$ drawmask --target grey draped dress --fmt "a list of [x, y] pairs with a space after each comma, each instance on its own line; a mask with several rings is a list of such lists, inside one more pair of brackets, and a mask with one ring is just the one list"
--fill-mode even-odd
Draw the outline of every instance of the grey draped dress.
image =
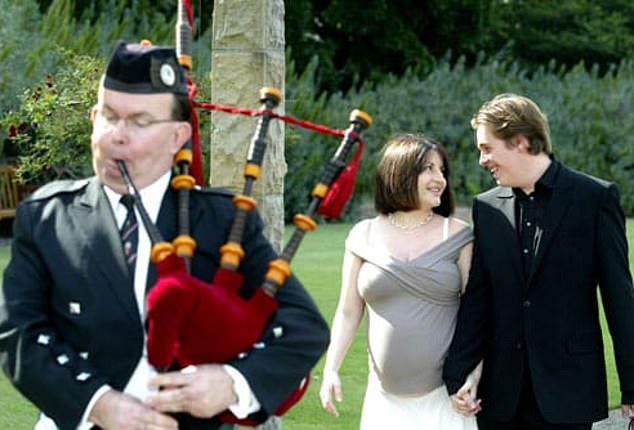
[[462, 284], [457, 262], [461, 248], [473, 240], [472, 230], [466, 227], [448, 237], [447, 218], [444, 226], [445, 240], [410, 261], [403, 261], [388, 254], [384, 248], [372, 244], [373, 229], [380, 218], [361, 221], [351, 232], [346, 241], [346, 248], [362, 260], [357, 288], [366, 305], [368, 314], [367, 335], [371, 365], [385, 391], [397, 395], [418, 395], [432, 391], [443, 384], [441, 377], [442, 365], [454, 332]]

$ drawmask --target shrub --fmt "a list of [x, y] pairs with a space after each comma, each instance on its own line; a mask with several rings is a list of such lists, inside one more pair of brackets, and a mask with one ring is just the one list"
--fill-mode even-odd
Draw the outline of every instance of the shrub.
[[20, 181], [38, 185], [56, 179], [82, 177], [90, 174], [90, 140], [91, 126], [89, 113], [96, 100], [98, 80], [103, 69], [103, 60], [77, 55], [64, 50], [60, 54], [66, 65], [56, 75], [48, 74], [43, 81], [33, 88], [25, 91], [22, 96], [20, 108], [5, 115], [1, 121], [2, 127], [9, 131], [9, 143], [14, 147], [19, 159], [17, 174]]

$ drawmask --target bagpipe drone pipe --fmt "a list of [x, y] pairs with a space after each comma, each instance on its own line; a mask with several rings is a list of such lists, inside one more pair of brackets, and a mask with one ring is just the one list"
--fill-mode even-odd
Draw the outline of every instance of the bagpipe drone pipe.
[[[194, 101], [197, 86], [188, 78], [190, 104], [192, 108], [192, 139], [175, 155], [174, 162], [177, 172], [170, 184], [178, 196], [178, 236], [170, 243], [164, 241], [158, 229], [150, 219], [123, 162], [119, 162], [119, 167], [152, 243], [151, 260], [157, 266], [158, 280], [148, 292], [146, 321], [148, 361], [159, 370], [182, 368], [193, 364], [226, 362], [252, 349], [254, 344], [259, 341], [278, 305], [275, 295], [291, 274], [290, 263], [307, 231], [313, 231], [317, 225], [312, 216], [316, 214], [335, 219], [339, 216], [353, 190], [355, 173], [363, 148], [359, 133], [372, 124], [371, 116], [359, 110], [350, 112], [348, 129], [339, 130], [274, 113], [281, 100], [281, 92], [275, 88], [265, 87], [260, 90], [261, 109], [254, 110]], [[269, 124], [274, 118], [323, 133], [341, 137], [341, 143], [325, 168], [318, 183], [313, 189], [306, 213], [294, 216], [295, 230], [279, 257], [271, 262], [260, 287], [247, 299], [239, 295], [244, 279], [238, 270], [244, 254], [241, 244], [249, 212], [256, 208], [256, 202], [251, 196], [253, 186], [259, 177], [265, 151]], [[195, 253], [196, 241], [190, 236], [189, 193], [196, 184], [202, 185], [197, 108], [260, 117], [249, 147], [244, 172], [243, 192], [233, 198], [235, 213], [228, 239], [220, 249], [221, 256], [219, 266], [211, 283], [201, 281], [190, 274], [191, 259]], [[178, 10], [176, 51], [179, 61], [186, 71], [191, 70], [191, 54], [192, 14], [189, 2], [181, 1]], [[302, 382], [272, 414], [280, 416], [296, 403], [306, 391], [310, 378], [308, 374]], [[259, 424], [249, 418], [239, 419], [226, 410], [219, 418], [224, 422], [253, 426]], [[350, 162], [345, 161], [356, 143], [359, 147]]]

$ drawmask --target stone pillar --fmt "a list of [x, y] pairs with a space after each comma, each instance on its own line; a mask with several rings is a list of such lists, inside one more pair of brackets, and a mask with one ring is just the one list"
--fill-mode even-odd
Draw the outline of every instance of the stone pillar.
[[[214, 0], [211, 78], [211, 101], [219, 104], [259, 109], [259, 91], [261, 87], [276, 87], [284, 95], [285, 67], [284, 0]], [[212, 111], [210, 182], [211, 186], [224, 186], [236, 193], [242, 193], [244, 182], [243, 171], [249, 146], [256, 128], [258, 118]], [[283, 194], [286, 165], [284, 157], [284, 127], [282, 121], [272, 120], [269, 127], [266, 151], [260, 177], [256, 182], [252, 195], [265, 222], [265, 233], [277, 250], [281, 250], [284, 223]], [[284, 99], [275, 112], [283, 114]]]

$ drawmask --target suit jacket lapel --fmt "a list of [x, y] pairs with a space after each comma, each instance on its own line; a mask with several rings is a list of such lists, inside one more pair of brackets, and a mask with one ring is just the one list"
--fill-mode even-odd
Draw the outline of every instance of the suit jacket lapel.
[[[511, 188], [501, 187], [496, 197], [495, 203], [500, 211], [502, 212], [511, 226], [513, 231], [516, 232], [515, 205], [515, 197], [513, 193]], [[517, 241], [517, 236], [514, 234], [513, 239]]]
[[566, 212], [569, 207], [571, 199], [571, 187], [572, 183], [568, 169], [561, 165], [552, 191], [552, 195], [547, 207], [544, 210], [542, 218], [543, 231], [541, 237], [528, 279], [529, 285], [545, 255], [548, 248], [552, 243], [554, 235], [563, 219]]
[[[516, 228], [515, 209], [515, 196], [511, 188], [504, 187], [500, 187], [494, 198], [490, 203], [496, 207], [501, 212], [509, 226], [494, 226], [493, 234], [500, 238], [499, 248], [511, 253], [512, 269], [516, 274], [522, 285], [524, 285], [525, 278], [521, 260], [518, 250], [520, 246]], [[510, 232], [507, 234], [500, 234], [506, 231]]]
[[69, 210], [70, 221], [75, 225], [78, 232], [78, 245], [85, 249], [88, 256], [96, 261], [99, 273], [92, 274], [95, 283], [100, 283], [100, 276], [103, 277], [102, 283], [112, 290], [118, 301], [131, 317], [138, 319], [138, 310], [134, 293], [133, 280], [129, 273], [125, 260], [118, 232], [111, 209], [100, 182], [96, 178], [92, 178], [86, 187], [85, 192]]

